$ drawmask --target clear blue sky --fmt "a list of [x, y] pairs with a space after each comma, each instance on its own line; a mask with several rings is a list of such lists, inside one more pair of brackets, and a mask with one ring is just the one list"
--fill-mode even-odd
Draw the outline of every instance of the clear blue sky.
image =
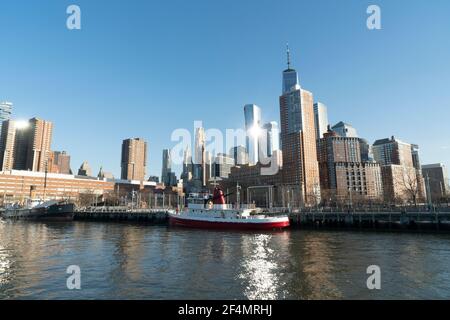
[[[405, 141], [420, 144], [422, 163], [444, 162], [450, 167], [450, 0], [383, 1], [346, 0], [312, 1], [289, 0], [165, 1], [48, 0], [34, 1], [16, 0], [0, 2], [0, 100], [12, 101], [15, 105], [14, 118], [40, 117], [54, 122], [53, 150], [67, 150], [72, 156], [72, 168], [77, 170], [83, 160], [88, 160], [96, 173], [100, 165], [117, 176], [120, 172], [121, 139], [132, 137], [143, 137], [149, 141], [149, 174], [160, 175], [162, 149], [172, 146], [170, 135], [175, 128], [192, 128], [194, 120], [203, 120], [206, 128], [236, 128], [243, 125], [243, 106], [247, 103], [256, 103], [263, 109], [264, 120], [279, 120], [278, 98], [281, 90], [281, 73], [285, 66], [285, 42], [290, 43], [295, 68], [299, 71], [301, 86], [313, 92], [315, 100], [328, 105], [330, 122], [346, 121], [354, 125], [362, 136], [370, 141], [394, 135]], [[69, 31], [66, 27], [66, 7], [71, 4], [80, 5], [82, 12], [82, 31]], [[382, 30], [370, 31], [366, 27], [366, 9], [369, 4], [378, 4], [382, 11]]]

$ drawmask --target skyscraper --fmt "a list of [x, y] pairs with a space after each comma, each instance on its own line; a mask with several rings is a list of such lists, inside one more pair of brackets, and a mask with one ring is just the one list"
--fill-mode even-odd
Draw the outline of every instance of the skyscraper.
[[336, 132], [339, 136], [344, 137], [352, 137], [357, 138], [358, 136], [356, 129], [354, 127], [347, 123], [345, 123], [341, 121], [332, 127], [332, 130]]
[[194, 177], [198, 182], [199, 186], [204, 186], [206, 185], [208, 174], [207, 176], [206, 142], [206, 138], [205, 131], [203, 127], [197, 127], [195, 137], [194, 163], [194, 167], [193, 169], [194, 173]]
[[16, 122], [12, 120], [7, 120], [2, 122], [2, 125], [0, 135], [0, 171], [5, 171], [14, 169], [14, 150], [15, 146], [16, 126]]
[[149, 176], [148, 181], [151, 182], [159, 183], [160, 182], [160, 178], [157, 176]]
[[54, 163], [57, 167], [60, 174], [71, 174], [72, 172], [70, 165], [70, 155], [65, 151], [54, 151], [53, 154]]
[[163, 150], [162, 161], [162, 167], [161, 182], [165, 184], [166, 185], [171, 185], [171, 169], [172, 163], [170, 150], [169, 149], [165, 149]]
[[204, 171], [203, 178], [203, 185], [206, 186], [209, 180], [213, 177], [214, 173], [214, 169], [213, 158], [212, 153], [208, 151], [205, 151], [205, 162], [203, 168], [204, 168], [203, 173]]
[[55, 160], [55, 153], [52, 151], [50, 151], [46, 166], [46, 171], [49, 173], [59, 173], [59, 168]]
[[230, 149], [230, 154], [234, 159], [235, 165], [238, 166], [248, 164], [248, 156], [246, 148], [243, 146], [235, 146]]
[[324, 200], [336, 201], [359, 200], [369, 201], [376, 200], [381, 200], [383, 196], [381, 173], [380, 165], [373, 162], [367, 161], [367, 151], [364, 147], [363, 139], [351, 137], [344, 137], [340, 136], [335, 132], [330, 130], [318, 141], [320, 177], [322, 194]]
[[280, 149], [279, 142], [279, 127], [277, 122], [273, 121], [270, 122], [265, 124], [264, 123], [263, 130], [263, 135], [262, 139], [264, 142], [260, 144], [261, 149], [264, 148], [264, 154], [262, 150], [260, 150], [260, 155], [267, 157], [271, 157], [274, 151]]
[[359, 137], [361, 153], [362, 161], [365, 162], [375, 162], [374, 159], [372, 150], [372, 146], [369, 144], [367, 140], [360, 138]]
[[290, 186], [303, 204], [314, 204], [320, 196], [320, 190], [319, 173], [317, 157], [316, 136], [312, 93], [301, 88], [298, 79], [297, 71], [290, 67], [290, 53], [288, 48], [287, 54], [288, 58], [288, 67], [283, 73], [283, 92], [280, 99], [281, 138], [283, 159], [283, 183]]
[[226, 154], [220, 153], [216, 156], [214, 163], [214, 177], [223, 178], [228, 178], [229, 175], [231, 171], [231, 169], [234, 165], [234, 159]]
[[300, 90], [301, 88], [300, 89], [298, 74], [295, 69], [291, 69], [290, 52], [290, 50], [288, 46], [287, 49], [287, 64], [288, 68], [283, 72], [283, 76], [282, 89], [283, 94], [293, 91]]
[[183, 168], [182, 170], [181, 179], [183, 179], [183, 183], [186, 183], [192, 180], [193, 176], [193, 168], [192, 157], [191, 152], [189, 147], [187, 147], [183, 155]]
[[417, 170], [421, 170], [421, 166], [419, 154], [419, 146], [416, 144], [411, 144], [411, 151], [413, 163], [413, 165], [416, 169]]
[[203, 127], [198, 127], [200, 128], [196, 128], [195, 137], [195, 142], [194, 159], [194, 163], [197, 164], [201, 165], [205, 159], [204, 158], [205, 147], [205, 142], [206, 138], [205, 135], [205, 131]]
[[385, 200], [394, 203], [414, 202], [414, 203], [425, 198], [425, 185], [421, 170], [416, 167], [418, 159], [418, 152], [414, 161], [413, 156], [413, 150], [418, 150], [418, 147], [412, 147], [411, 144], [403, 142], [393, 137], [382, 139], [375, 141], [372, 148], [375, 161], [381, 164], [383, 182], [383, 186], [385, 193]]
[[0, 135], [2, 131], [1, 132], [2, 125], [4, 121], [10, 120], [13, 106], [14, 105], [10, 102], [0, 102]]
[[51, 151], [51, 145], [53, 126], [51, 122], [35, 118], [29, 120], [27, 126], [25, 126], [20, 130], [16, 130], [14, 150], [14, 169], [21, 170], [37, 171], [42, 172], [46, 171]]
[[440, 163], [435, 164], [422, 165], [422, 172], [426, 182], [430, 200], [434, 202], [438, 202], [444, 199], [446, 195], [448, 195], [450, 191], [448, 172], [446, 166]]
[[328, 129], [328, 121], [327, 108], [323, 103], [319, 102], [318, 102], [314, 104], [314, 105], [315, 127], [316, 125], [316, 139], [321, 139]]
[[121, 175], [121, 179], [128, 180], [135, 180], [144, 181], [145, 179], [147, 163], [147, 143], [144, 139], [140, 138], [129, 139], [123, 140], [122, 146]]
[[249, 157], [249, 163], [254, 164], [258, 163], [259, 159], [259, 141], [261, 137], [262, 130], [261, 129], [261, 109], [256, 105], [252, 104], [248, 104], [244, 106], [245, 123], [246, 135], [246, 146]]
[[389, 138], [376, 140], [373, 145], [373, 153], [375, 161], [383, 165], [391, 165], [391, 164], [404, 166], [413, 167], [412, 149], [411, 144], [401, 141], [392, 136], [390, 140]]

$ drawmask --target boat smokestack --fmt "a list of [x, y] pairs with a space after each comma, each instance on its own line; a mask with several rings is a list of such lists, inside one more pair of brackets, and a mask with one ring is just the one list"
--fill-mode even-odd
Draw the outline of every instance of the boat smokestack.
[[225, 200], [225, 196], [223, 190], [218, 187], [217, 186], [214, 190], [213, 195], [213, 204], [217, 204], [221, 205], [226, 204]]

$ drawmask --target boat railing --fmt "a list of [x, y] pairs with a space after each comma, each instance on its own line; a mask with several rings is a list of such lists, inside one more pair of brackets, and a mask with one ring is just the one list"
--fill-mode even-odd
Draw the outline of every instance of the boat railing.
[[208, 209], [221, 210], [230, 210], [234, 209], [234, 208], [232, 204], [213, 204], [205, 207]]
[[255, 209], [258, 207], [254, 204], [241, 204], [240, 207], [242, 209]]

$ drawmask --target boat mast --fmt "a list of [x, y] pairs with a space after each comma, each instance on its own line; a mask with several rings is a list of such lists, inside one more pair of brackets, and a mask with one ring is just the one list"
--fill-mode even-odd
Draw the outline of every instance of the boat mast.
[[241, 187], [240, 187], [239, 183], [237, 183], [236, 190], [236, 200], [237, 204], [236, 202], [237, 209], [240, 209], [240, 191]]
[[214, 176], [213, 179], [212, 185], [215, 187], [216, 187], [220, 184], [217, 183], [216, 176]]
[[44, 183], [43, 198], [43, 202], [45, 202], [46, 193], [47, 181], [48, 165], [48, 160], [45, 165], [45, 170]]

